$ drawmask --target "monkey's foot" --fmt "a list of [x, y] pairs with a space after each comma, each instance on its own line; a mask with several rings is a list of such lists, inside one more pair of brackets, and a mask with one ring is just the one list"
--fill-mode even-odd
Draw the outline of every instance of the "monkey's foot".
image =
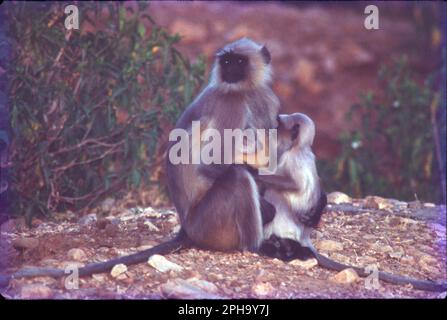
[[261, 246], [260, 250], [261, 254], [271, 257], [280, 259], [286, 261], [290, 261], [295, 259], [306, 260], [314, 257], [312, 250], [308, 248], [303, 246], [298, 242], [290, 239], [280, 238], [274, 235], [269, 238], [270, 239], [265, 240]]

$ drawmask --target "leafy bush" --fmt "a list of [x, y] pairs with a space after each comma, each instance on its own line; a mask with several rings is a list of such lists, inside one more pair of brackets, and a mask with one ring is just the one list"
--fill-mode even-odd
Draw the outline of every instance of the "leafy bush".
[[409, 70], [405, 57], [391, 66], [383, 66], [379, 72], [379, 80], [384, 90], [381, 94], [368, 93], [362, 96], [361, 103], [352, 106], [347, 116], [347, 121], [353, 121], [353, 116], [361, 118], [361, 123], [355, 131], [342, 133], [340, 139], [343, 149], [333, 165], [326, 161], [320, 161], [321, 175], [325, 179], [329, 189], [342, 190], [359, 198], [369, 194], [408, 200], [418, 199], [427, 201], [443, 202], [440, 178], [444, 180], [442, 164], [445, 159], [445, 144], [443, 155], [439, 139], [442, 139], [441, 132], [445, 132], [445, 119], [439, 117], [439, 113], [443, 107], [441, 93], [432, 89], [433, 77], [420, 86]]
[[29, 218], [38, 213], [47, 214], [51, 211], [71, 209], [75, 211], [88, 208], [107, 195], [143, 184], [158, 183], [153, 177], [155, 168], [161, 163], [166, 134], [203, 82], [205, 67], [203, 57], [195, 64], [190, 63], [173, 47], [181, 38], [157, 26], [144, 11], [145, 4], [139, 3], [138, 9], [128, 10], [118, 3], [79, 3], [80, 24], [87, 20], [92, 30], [66, 30], [64, 26], [64, 4], [18, 3], [8, 5], [8, 18], [11, 23], [9, 35], [13, 50], [12, 70], [10, 70], [10, 112], [12, 131], [12, 143], [10, 155], [13, 166], [12, 171], [13, 211]]

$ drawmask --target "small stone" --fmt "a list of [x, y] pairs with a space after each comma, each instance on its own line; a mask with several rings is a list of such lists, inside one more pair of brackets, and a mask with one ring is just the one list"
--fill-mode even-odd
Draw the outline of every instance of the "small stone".
[[281, 260], [277, 258], [275, 258], [270, 261], [274, 264], [280, 265], [284, 264], [284, 261]]
[[154, 225], [151, 221], [147, 220], [144, 222], [144, 226], [145, 225], [148, 227], [149, 231], [153, 231], [157, 232], [160, 231], [158, 227]]
[[378, 242], [376, 242], [371, 245], [371, 247], [372, 249], [377, 252], [386, 253], [392, 252], [394, 251], [392, 247], [391, 246], [382, 244]]
[[388, 199], [388, 201], [394, 208], [394, 210], [401, 211], [402, 211], [408, 208], [408, 204], [405, 202], [394, 199]]
[[24, 299], [50, 299], [54, 294], [53, 290], [46, 286], [41, 284], [33, 284], [29, 285], [26, 285], [21, 288], [21, 298]]
[[167, 260], [164, 256], [160, 255], [155, 254], [157, 255], [152, 255], [148, 260], [148, 264], [160, 272], [174, 271], [178, 272], [183, 270], [183, 267], [168, 260]]
[[12, 244], [14, 248], [19, 250], [28, 249], [33, 249], [37, 248], [39, 244], [39, 240], [38, 239], [30, 238], [18, 238], [14, 240], [13, 239]]
[[401, 252], [391, 252], [387, 254], [392, 258], [399, 259], [403, 256], [403, 253]]
[[343, 193], [339, 192], [333, 192], [327, 195], [327, 199], [328, 203], [338, 204], [345, 203], [352, 203], [352, 198], [347, 195]]
[[112, 269], [110, 273], [113, 278], [117, 278], [120, 275], [126, 272], [127, 270], [127, 266], [123, 264], [116, 264]]
[[355, 270], [351, 268], [347, 268], [338, 273], [330, 278], [330, 281], [332, 281], [336, 283], [344, 284], [348, 284], [353, 283], [359, 280], [360, 278]]
[[257, 296], [258, 297], [265, 297], [270, 295], [274, 292], [274, 288], [270, 283], [262, 282], [260, 283], [256, 283], [253, 285], [251, 291], [252, 289], [253, 294]]
[[111, 210], [115, 204], [115, 199], [111, 198], [106, 198], [101, 204], [101, 208], [103, 212], [107, 212], [111, 211]]
[[415, 201], [413, 201], [408, 203], [408, 207], [411, 209], [422, 209], [423, 205], [422, 205], [421, 201], [417, 200]]
[[127, 223], [126, 226], [126, 230], [137, 230], [138, 228], [138, 223], [136, 222], [132, 222], [134, 223]]
[[255, 280], [257, 282], [267, 282], [275, 280], [276, 276], [276, 275], [263, 269], [260, 269], [258, 272], [258, 273]]
[[360, 257], [359, 257], [355, 260], [357, 261], [359, 265], [366, 266], [372, 264], [377, 264], [377, 259], [373, 257], [369, 256], [362, 256]]
[[[185, 280], [180, 278], [176, 278], [171, 280], [160, 286], [160, 290], [165, 297], [171, 299], [217, 299], [221, 298], [221, 297], [212, 292], [208, 292], [202, 289], [202, 288], [207, 286], [205, 285], [198, 286], [197, 282]], [[217, 287], [213, 286], [213, 291], [217, 291]], [[212, 287], [208, 285], [209, 288]]]
[[213, 293], [217, 293], [218, 291], [218, 289], [216, 285], [208, 281], [200, 279], [197, 277], [192, 277], [187, 279], [187, 281], [191, 284], [207, 292]]
[[318, 265], [318, 261], [314, 258], [310, 258], [312, 259], [303, 260], [295, 259], [289, 262], [288, 264], [293, 266], [297, 266], [301, 268], [308, 269], [310, 269]]
[[419, 258], [418, 264], [421, 268], [423, 270], [430, 273], [436, 273], [437, 271], [438, 270], [434, 267], [437, 263], [437, 260], [433, 257], [429, 255], [425, 254]]
[[403, 256], [400, 260], [401, 263], [404, 264], [410, 265], [414, 263], [415, 263], [415, 261], [414, 257], [406, 255], [407, 256]]
[[93, 273], [92, 278], [95, 280], [99, 282], [104, 282], [106, 279], [104, 274], [94, 274]]
[[224, 276], [221, 274], [216, 274], [212, 273], [208, 275], [208, 278], [212, 281], [220, 281], [224, 279]]
[[324, 251], [340, 251], [344, 249], [343, 244], [332, 240], [323, 240], [318, 242], [317, 242], [316, 246], [319, 250]]
[[365, 200], [364, 207], [367, 208], [371, 209], [382, 210], [392, 208], [392, 204], [387, 201], [388, 200], [377, 196], [369, 196], [365, 198]]
[[437, 297], [439, 299], [444, 299], [445, 300], [447, 296], [447, 291], [445, 292], [440, 293]]
[[429, 208], [433, 208], [437, 206], [433, 203], [424, 203], [424, 207]]
[[78, 222], [78, 224], [85, 226], [93, 223], [97, 221], [97, 215], [95, 213], [91, 213], [91, 214], [86, 215], [80, 218]]
[[67, 257], [73, 260], [78, 261], [84, 261], [88, 258], [87, 257], [85, 253], [82, 249], [76, 248], [72, 248], [74, 249], [70, 249], [67, 253]]
[[175, 225], [172, 229], [172, 233], [175, 234], [179, 233], [181, 228], [181, 226], [179, 225]]

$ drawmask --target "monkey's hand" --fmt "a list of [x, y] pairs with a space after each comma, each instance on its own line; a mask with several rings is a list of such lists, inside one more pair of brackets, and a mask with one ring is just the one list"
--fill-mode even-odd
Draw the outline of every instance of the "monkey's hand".
[[235, 164], [246, 164], [252, 167], [257, 169], [261, 168], [268, 167], [269, 163], [269, 149], [268, 142], [267, 140], [264, 146], [260, 143], [250, 142], [246, 145], [240, 150], [236, 150], [235, 159]]

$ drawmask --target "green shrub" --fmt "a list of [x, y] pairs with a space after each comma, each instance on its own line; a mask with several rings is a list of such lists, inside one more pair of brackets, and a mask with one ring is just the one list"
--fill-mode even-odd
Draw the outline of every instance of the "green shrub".
[[427, 80], [423, 85], [418, 84], [411, 73], [405, 58], [390, 66], [380, 68], [379, 79], [383, 91], [378, 94], [369, 93], [362, 96], [360, 103], [353, 106], [347, 116], [347, 121], [360, 118], [359, 129], [352, 132], [343, 132], [340, 137], [342, 151], [333, 164], [328, 161], [320, 161], [321, 175], [327, 184], [327, 188], [341, 190], [357, 197], [369, 195], [377, 195], [405, 200], [413, 200], [417, 198], [425, 201], [442, 202], [442, 189], [440, 185], [440, 158], [441, 148], [435, 137], [440, 138], [440, 130], [445, 132], [445, 120], [436, 117], [442, 104], [441, 93], [432, 89], [432, 79]]
[[[13, 163], [12, 174], [13, 212], [31, 217], [36, 214], [69, 209], [75, 211], [90, 207], [106, 196], [144, 184], [159, 183], [152, 177], [156, 166], [160, 164], [163, 152], [161, 142], [167, 140], [166, 134], [203, 82], [205, 66], [203, 57], [195, 64], [190, 63], [173, 47], [181, 38], [157, 26], [143, 10], [146, 5], [139, 3], [137, 11], [127, 11], [120, 3], [79, 3], [80, 21], [87, 20], [93, 27], [93, 32], [67, 31], [64, 26], [64, 4], [18, 3], [7, 6], [13, 52], [13, 68], [10, 72], [10, 112], [12, 131], [11, 159]], [[146, 19], [150, 27], [146, 29], [143, 23]], [[103, 19], [105, 9], [110, 17]]]

